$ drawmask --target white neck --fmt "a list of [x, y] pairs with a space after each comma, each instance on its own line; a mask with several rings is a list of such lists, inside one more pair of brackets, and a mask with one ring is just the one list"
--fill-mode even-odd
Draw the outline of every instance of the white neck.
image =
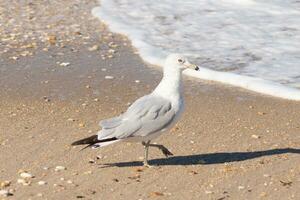
[[182, 74], [180, 70], [175, 68], [165, 66], [164, 69], [164, 74], [162, 79], [158, 86], [157, 86], [153, 92], [153, 94], [155, 94], [163, 97], [169, 99], [178, 100], [181, 98], [182, 94], [181, 95], [182, 91]]

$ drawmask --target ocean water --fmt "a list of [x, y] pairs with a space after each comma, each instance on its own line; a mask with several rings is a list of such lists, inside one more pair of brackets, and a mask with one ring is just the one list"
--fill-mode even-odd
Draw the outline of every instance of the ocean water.
[[112, 31], [127, 35], [137, 49], [144, 60], [155, 65], [162, 66], [164, 58], [170, 53], [182, 53], [188, 56], [192, 62], [201, 66], [200, 72], [186, 71], [186, 74], [203, 79], [216, 81], [241, 87], [258, 92], [287, 99], [300, 100], [300, 1], [296, 0], [175, 0], [101, 0], [100, 6], [93, 9], [92, 13], [108, 24]]

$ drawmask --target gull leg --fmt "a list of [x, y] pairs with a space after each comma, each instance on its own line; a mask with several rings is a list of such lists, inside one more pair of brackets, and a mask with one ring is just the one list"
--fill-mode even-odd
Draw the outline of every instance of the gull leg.
[[148, 144], [148, 146], [153, 147], [155, 147], [161, 150], [163, 154], [167, 157], [171, 156], [174, 154], [170, 152], [165, 146], [157, 144]]
[[150, 142], [150, 140], [146, 142], [142, 142], [142, 144], [144, 147], [144, 159], [143, 163], [145, 167], [150, 167], [149, 163], [148, 162], [148, 153]]

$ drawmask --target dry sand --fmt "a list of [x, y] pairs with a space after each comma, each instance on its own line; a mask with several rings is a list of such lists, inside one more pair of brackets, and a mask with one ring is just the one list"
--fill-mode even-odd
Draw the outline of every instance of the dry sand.
[[[98, 121], [121, 113], [137, 98], [151, 91], [161, 79], [161, 70], [146, 66], [134, 52], [126, 38], [108, 32], [106, 27], [90, 15], [90, 9], [96, 5], [96, 1], [35, 1], [23, 3], [0, 0], [0, 33], [1, 39], [0, 60], [0, 178], [2, 191], [9, 191], [11, 196], [0, 195], [0, 199], [168, 199], [211, 199], [215, 200], [232, 199], [283, 199], [300, 199], [300, 103], [255, 94], [243, 90], [222, 85], [185, 78], [186, 111], [182, 119], [170, 133], [164, 135], [155, 141], [165, 145], [173, 152], [175, 156], [165, 159], [157, 149], [150, 149], [150, 164], [157, 165], [153, 168], [142, 168], [143, 145], [122, 143], [95, 150], [89, 149], [84, 151], [70, 146], [73, 141], [92, 134], [99, 130]], [[21, 178], [23, 170], [31, 174], [34, 178]]]

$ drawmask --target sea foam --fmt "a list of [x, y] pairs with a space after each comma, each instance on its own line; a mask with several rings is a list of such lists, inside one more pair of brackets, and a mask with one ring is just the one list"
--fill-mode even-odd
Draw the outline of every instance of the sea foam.
[[292, 0], [222, 0], [218, 1], [200, 0], [180, 0], [176, 1], [170, 0], [151, 1], [141, 0], [101, 0], [101, 6], [93, 9], [93, 14], [108, 24], [111, 30], [128, 36], [132, 43], [138, 50], [142, 58], [147, 62], [155, 65], [162, 66], [165, 58], [169, 53], [183, 53], [192, 58], [192, 62], [201, 65], [200, 72], [188, 70], [184, 74], [203, 79], [217, 81], [265, 94], [292, 100], [300, 100], [300, 19], [300, 3]]

